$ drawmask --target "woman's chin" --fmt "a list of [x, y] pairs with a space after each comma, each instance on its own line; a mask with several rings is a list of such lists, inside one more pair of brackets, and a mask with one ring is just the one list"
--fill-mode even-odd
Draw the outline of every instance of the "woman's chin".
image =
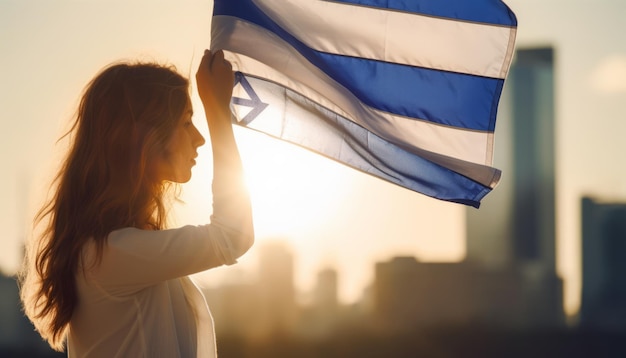
[[174, 182], [179, 184], [183, 184], [189, 182], [191, 178], [191, 175], [187, 176], [184, 177], [180, 178], [179, 178], [175, 181]]
[[167, 178], [166, 180], [173, 183], [183, 184], [189, 182], [191, 178], [191, 172], [187, 172], [189, 173], [179, 174], [170, 178]]

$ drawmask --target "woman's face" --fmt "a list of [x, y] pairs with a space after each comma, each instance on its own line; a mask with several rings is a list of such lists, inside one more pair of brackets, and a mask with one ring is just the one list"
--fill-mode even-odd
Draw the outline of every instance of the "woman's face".
[[185, 112], [178, 121], [164, 154], [159, 160], [157, 164], [157, 171], [160, 180], [182, 183], [189, 181], [191, 177], [191, 169], [196, 163], [195, 159], [197, 156], [197, 148], [204, 144], [205, 140], [198, 130], [192, 122], [192, 110], [190, 102]]

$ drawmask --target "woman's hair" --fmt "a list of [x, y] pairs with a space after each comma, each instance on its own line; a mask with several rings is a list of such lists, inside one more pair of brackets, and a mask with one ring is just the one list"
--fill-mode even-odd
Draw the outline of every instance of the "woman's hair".
[[68, 326], [77, 302], [76, 275], [79, 268], [84, 245], [92, 240], [96, 245], [96, 261], [100, 261], [107, 236], [111, 231], [126, 227], [135, 227], [145, 229], [161, 229], [165, 226], [166, 212], [163, 197], [168, 185], [155, 175], [154, 162], [164, 155], [170, 136], [182, 115], [189, 107], [189, 82], [172, 67], [153, 64], [118, 63], [105, 68], [86, 87], [79, 105], [73, 125], [68, 133], [71, 143], [69, 153], [55, 178], [53, 195], [36, 216], [35, 223], [43, 226], [42, 234], [34, 240], [28, 251], [24, 267], [20, 275], [21, 297], [25, 312], [41, 335], [55, 350], [63, 350]]

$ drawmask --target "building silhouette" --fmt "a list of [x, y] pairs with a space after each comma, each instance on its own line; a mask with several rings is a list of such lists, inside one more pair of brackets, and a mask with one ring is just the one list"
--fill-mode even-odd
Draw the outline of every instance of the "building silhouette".
[[306, 304], [300, 303], [299, 312], [299, 322], [297, 330], [298, 335], [306, 337], [323, 338], [332, 334], [345, 318], [345, 310], [339, 302], [338, 291], [338, 274], [336, 270], [327, 267], [319, 271], [317, 275], [317, 280], [311, 295], [311, 300]]
[[326, 315], [335, 316], [339, 307], [338, 294], [338, 276], [337, 271], [331, 268], [324, 268], [317, 274], [317, 283], [314, 292], [314, 302], [316, 306], [323, 307]]
[[241, 335], [253, 341], [261, 341], [271, 337], [289, 335], [296, 331], [298, 315], [298, 307], [294, 282], [294, 258], [290, 248], [283, 242], [276, 240], [259, 246], [257, 250], [259, 254], [255, 282], [235, 282], [211, 289], [205, 289], [204, 292], [212, 312], [218, 331], [224, 334], [234, 334]]
[[34, 327], [28, 319], [23, 313], [19, 296], [19, 289], [15, 277], [0, 274], [0, 357], [38, 357], [53, 356], [52, 350], [36, 331]]
[[259, 260], [258, 275], [258, 281], [261, 307], [260, 314], [264, 316], [260, 319], [265, 323], [264, 331], [273, 335], [277, 334], [282, 335], [294, 331], [297, 316], [296, 295], [294, 280], [294, 260], [293, 255], [289, 247], [285, 243], [278, 241], [267, 243], [259, 248], [260, 255]]
[[377, 263], [375, 269], [374, 292], [375, 319], [381, 330], [403, 331], [420, 328], [422, 329], [448, 327], [485, 326], [511, 328], [557, 325], [551, 318], [547, 321], [540, 310], [544, 306], [536, 300], [543, 295], [528, 289], [529, 284], [521, 271], [516, 269], [500, 270], [487, 269], [470, 261], [455, 263], [427, 263], [421, 262], [412, 257], [395, 257], [388, 261]]
[[582, 201], [582, 292], [581, 307], [579, 315], [579, 323], [582, 327], [608, 331], [617, 331], [626, 332], [626, 203], [604, 202], [585, 196]]
[[519, 49], [516, 53], [501, 99], [496, 130], [494, 165], [503, 171], [502, 181], [497, 188], [484, 199], [479, 210], [468, 209], [466, 217], [467, 227], [467, 260], [487, 271], [506, 272], [517, 278], [521, 312], [528, 314], [526, 322], [513, 321], [521, 324], [550, 326], [564, 324], [565, 317], [563, 307], [563, 284], [556, 271], [555, 188], [554, 111], [554, 50], [550, 47], [543, 48]]
[[490, 267], [498, 268], [515, 264], [541, 266], [542, 271], [555, 272], [555, 203], [554, 193], [555, 177], [554, 152], [554, 85], [553, 48], [517, 50], [500, 102], [495, 137], [494, 166], [502, 169], [502, 179], [498, 187], [484, 199], [479, 210], [467, 209], [467, 246], [468, 258]]

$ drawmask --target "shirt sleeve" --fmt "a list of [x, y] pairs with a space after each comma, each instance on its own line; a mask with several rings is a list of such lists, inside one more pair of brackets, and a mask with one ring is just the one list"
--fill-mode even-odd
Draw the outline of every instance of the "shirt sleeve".
[[232, 243], [237, 240], [240, 233], [231, 227], [224, 226], [217, 220], [207, 225], [194, 226], [190, 225], [174, 229], [152, 231], [133, 228], [127, 228], [114, 231], [109, 236], [103, 252], [102, 260], [94, 266], [87, 268], [103, 289], [114, 295], [131, 294], [153, 284], [203, 271], [217, 266], [234, 264], [239, 256]]

